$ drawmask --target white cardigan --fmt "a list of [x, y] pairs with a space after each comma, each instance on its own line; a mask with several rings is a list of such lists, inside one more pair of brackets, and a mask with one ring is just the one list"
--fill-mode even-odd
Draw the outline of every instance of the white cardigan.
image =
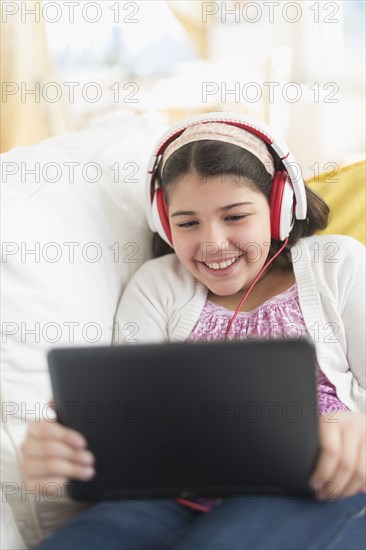
[[[350, 410], [366, 412], [365, 347], [365, 246], [351, 237], [337, 235], [304, 237], [291, 250], [291, 254], [301, 309], [308, 332], [314, 342], [319, 365], [330, 381], [335, 385], [338, 397]], [[123, 293], [116, 313], [113, 340], [113, 344], [175, 342], [184, 341], [192, 331], [199, 317], [209, 291], [202, 283], [196, 280], [173, 253], [145, 262], [132, 277]]]

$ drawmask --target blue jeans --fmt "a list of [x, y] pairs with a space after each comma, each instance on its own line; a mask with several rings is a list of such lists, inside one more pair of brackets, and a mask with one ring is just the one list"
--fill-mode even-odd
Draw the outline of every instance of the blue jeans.
[[63, 526], [36, 548], [40, 550], [159, 550], [167, 549], [182, 550], [260, 550], [360, 550], [366, 548], [365, 519], [365, 494], [360, 493], [335, 501], [315, 501], [284, 497], [260, 496], [245, 500], [233, 497], [216, 506], [209, 513], [202, 513], [185, 507], [173, 500], [104, 501], [83, 512]]

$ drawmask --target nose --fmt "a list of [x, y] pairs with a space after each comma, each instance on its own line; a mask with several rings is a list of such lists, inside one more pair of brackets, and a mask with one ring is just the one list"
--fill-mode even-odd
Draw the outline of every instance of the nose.
[[202, 261], [206, 261], [212, 258], [220, 258], [225, 259], [225, 252], [229, 246], [229, 237], [227, 228], [224, 228], [222, 224], [218, 222], [213, 222], [208, 224], [202, 231], [200, 235], [200, 242], [202, 258]]

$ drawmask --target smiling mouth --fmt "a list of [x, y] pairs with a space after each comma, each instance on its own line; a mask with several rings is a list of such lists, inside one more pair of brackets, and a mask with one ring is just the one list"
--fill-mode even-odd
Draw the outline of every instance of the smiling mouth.
[[217, 270], [217, 271], [226, 269], [232, 265], [238, 262], [241, 256], [236, 256], [238, 257], [234, 258], [225, 261], [219, 262], [214, 262], [210, 263], [206, 262], [201, 262], [203, 263], [208, 267], [213, 270]]

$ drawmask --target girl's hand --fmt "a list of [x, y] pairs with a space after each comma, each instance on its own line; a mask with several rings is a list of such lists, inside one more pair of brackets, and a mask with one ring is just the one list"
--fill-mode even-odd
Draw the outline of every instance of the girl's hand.
[[330, 413], [319, 417], [320, 441], [320, 456], [310, 480], [311, 485], [320, 500], [337, 499], [353, 495], [366, 489], [366, 419], [364, 414], [347, 411], [339, 411], [335, 413]]
[[86, 449], [86, 441], [82, 434], [66, 427], [55, 421], [42, 420], [37, 422], [31, 422], [28, 427], [26, 436], [21, 446], [22, 456], [20, 466], [23, 478], [29, 491], [36, 491], [36, 494], [59, 495], [65, 495], [65, 484], [72, 478], [80, 480], [89, 480], [94, 474], [93, 464], [94, 460], [93, 454]]

